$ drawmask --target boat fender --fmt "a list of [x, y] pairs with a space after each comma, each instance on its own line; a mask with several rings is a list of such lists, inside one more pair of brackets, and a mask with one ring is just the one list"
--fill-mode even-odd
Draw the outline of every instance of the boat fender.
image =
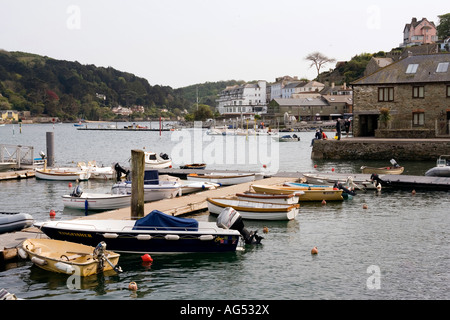
[[178, 240], [181, 238], [177, 235], [166, 235], [165, 238], [167, 240]]
[[76, 271], [75, 270], [71, 265], [61, 262], [56, 262], [54, 266], [59, 270], [65, 272], [63, 273], [72, 274]]
[[43, 266], [47, 264], [47, 260], [46, 262], [45, 260], [34, 256], [30, 260], [35, 264], [41, 266]]
[[144, 234], [140, 234], [135, 237], [139, 240], [149, 240], [153, 238], [151, 237], [153, 236]]
[[28, 255], [26, 251], [24, 249], [20, 248], [19, 247], [18, 252], [19, 256], [23, 259], [27, 259]]
[[118, 238], [118, 234], [114, 233], [104, 233], [103, 236], [108, 239], [113, 239]]
[[210, 241], [214, 239], [214, 236], [212, 235], [202, 235], [198, 238], [202, 241]]

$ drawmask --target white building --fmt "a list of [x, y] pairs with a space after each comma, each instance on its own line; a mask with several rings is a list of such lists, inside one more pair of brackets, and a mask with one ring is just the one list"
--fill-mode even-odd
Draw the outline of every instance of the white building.
[[216, 100], [218, 112], [222, 115], [239, 115], [262, 114], [267, 113], [267, 105], [266, 96], [267, 82], [262, 80], [255, 84], [248, 84], [231, 86], [219, 93], [219, 98]]

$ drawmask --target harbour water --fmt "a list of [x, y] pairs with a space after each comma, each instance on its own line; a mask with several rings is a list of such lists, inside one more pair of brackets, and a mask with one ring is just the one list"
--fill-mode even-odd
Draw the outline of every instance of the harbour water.
[[[262, 231], [263, 227], [269, 227], [261, 246], [249, 247], [232, 254], [210, 254], [154, 255], [152, 265], [143, 264], [140, 256], [122, 254], [119, 263], [124, 272], [118, 275], [109, 274], [82, 279], [76, 288], [67, 285], [68, 276], [47, 272], [34, 266], [28, 261], [20, 261], [0, 269], [0, 286], [24, 299], [43, 300], [258, 300], [302, 300], [306, 299], [347, 300], [384, 300], [449, 299], [450, 238], [449, 192], [440, 192], [384, 190], [380, 192], [361, 192], [352, 199], [341, 203], [302, 203], [297, 220], [287, 222], [245, 221], [246, 229]], [[187, 163], [207, 162], [207, 169], [251, 171], [326, 172], [359, 173], [361, 165], [386, 166], [390, 162], [358, 161], [314, 161], [310, 159], [312, 132], [297, 133], [301, 138], [300, 142], [278, 143], [269, 138], [252, 135], [244, 136], [208, 136], [205, 129], [156, 132], [79, 131], [71, 124], [19, 125], [0, 127], [1, 144], [33, 146], [37, 157], [40, 150], [46, 151], [46, 132], [54, 132], [56, 166], [75, 166], [77, 162], [95, 160], [98, 164], [109, 165], [116, 162], [126, 167], [133, 148], [170, 154], [176, 167]], [[60, 196], [71, 191], [67, 183], [32, 179], [0, 181], [0, 198], [2, 202], [2, 211], [31, 213], [36, 221], [48, 221], [50, 210], [55, 210], [57, 219], [65, 220], [84, 215], [84, 212], [64, 209]], [[435, 162], [400, 162], [405, 168], [404, 174], [423, 175], [425, 171], [434, 166]], [[83, 189], [93, 192], [109, 192], [111, 181], [92, 181], [80, 182]], [[215, 221], [206, 211], [195, 215], [197, 219]], [[138, 291], [128, 291], [128, 285], [132, 280], [138, 284]], [[311, 255], [311, 249], [317, 245], [319, 255]]]

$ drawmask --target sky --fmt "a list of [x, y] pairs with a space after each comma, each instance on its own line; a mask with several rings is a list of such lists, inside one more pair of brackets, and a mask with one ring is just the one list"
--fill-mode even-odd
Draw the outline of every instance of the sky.
[[[424, 17], [438, 25], [438, 16], [450, 12], [448, 0], [373, 1], [359, 0], [330, 0], [314, 1], [292, 0], [165, 0], [88, 0], [0, 0], [0, 49], [33, 53], [57, 59], [114, 68], [147, 79], [150, 85], [162, 85], [177, 88], [196, 84], [226, 80], [263, 80], [274, 82], [275, 78], [286, 75], [312, 79], [318, 74], [305, 58], [310, 53], [317, 51], [338, 61], [347, 61], [357, 54], [387, 51], [399, 46], [403, 39], [403, 28], [414, 17], [420, 19]], [[328, 64], [321, 71], [334, 68], [335, 64]]]

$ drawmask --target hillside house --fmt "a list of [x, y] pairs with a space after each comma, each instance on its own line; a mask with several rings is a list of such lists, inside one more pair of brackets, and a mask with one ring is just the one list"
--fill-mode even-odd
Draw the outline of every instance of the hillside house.
[[[352, 83], [353, 92], [354, 136], [389, 136], [399, 138], [449, 136], [450, 106], [450, 54], [441, 54], [409, 56]], [[386, 128], [378, 121], [381, 108], [387, 108], [392, 116], [392, 120], [388, 123]]]
[[422, 18], [419, 22], [416, 18], [412, 18], [411, 23], [406, 24], [404, 28], [403, 35], [403, 42], [400, 46], [405, 47], [417, 45], [428, 44], [438, 41], [437, 32], [434, 22], [429, 22], [426, 18]]

